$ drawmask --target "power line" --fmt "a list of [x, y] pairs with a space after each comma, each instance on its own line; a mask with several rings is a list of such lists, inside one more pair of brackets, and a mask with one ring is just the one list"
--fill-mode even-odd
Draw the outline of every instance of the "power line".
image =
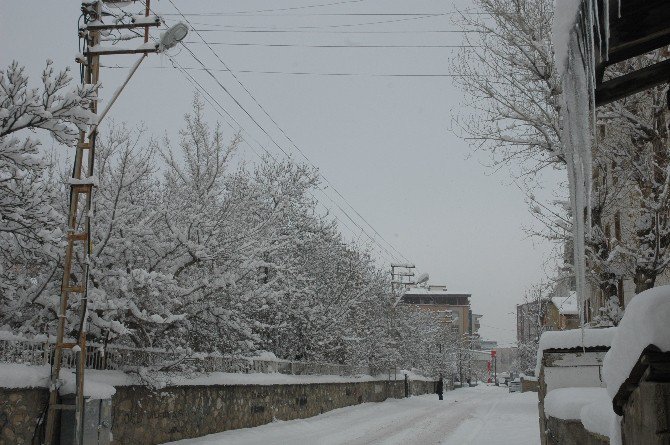
[[[256, 104], [280, 131], [291, 144], [305, 159], [310, 164], [316, 169], [317, 167], [295, 143], [284, 130], [272, 117], [230, 68], [213, 49], [199, 32], [195, 32], [220, 62], [230, 73], [240, 86], [243, 88]], [[403, 254], [390, 243], [361, 215], [340, 192], [323, 174], [318, 172], [323, 179], [331, 188], [347, 205], [378, 237], [388, 245], [404, 259], [408, 260]], [[230, 93], [227, 89], [220, 84], [217, 78], [217, 82], [226, 92], [243, 110], [262, 131], [279, 147], [279, 146], [248, 112]], [[191, 53], [191, 55], [195, 58], [206, 68], [186, 45], [181, 45]], [[180, 9], [174, 4], [173, 0], [168, 0], [173, 7], [181, 14]], [[214, 75], [208, 71], [209, 74], [216, 79]], [[182, 15], [182, 16], [188, 23], [188, 19]], [[283, 149], [279, 149], [285, 153]]]
[[[194, 88], [204, 94], [203, 98], [233, 131], [241, 130], [245, 132], [257, 146], [271, 158], [274, 162], [278, 162], [277, 158], [270, 152], [255, 138], [227, 111], [223, 105], [211, 95], [207, 89], [202, 86], [191, 74], [187, 72], [181, 64], [172, 57], [168, 56], [174, 68], [181, 72], [191, 84]], [[358, 233], [353, 229], [347, 223], [332, 212], [332, 209], [323, 204], [314, 194], [310, 189], [308, 192], [316, 202], [321, 204], [327, 210], [328, 215], [332, 215], [339, 224], [349, 230], [351, 234], [359, 239], [361, 234], [364, 234], [380, 249], [379, 252], [390, 264], [397, 260], [388, 250], [381, 245], [372, 237], [357, 223], [350, 216], [350, 215], [328, 196], [321, 188], [318, 189], [359, 229]], [[260, 155], [246, 139], [242, 140], [262, 162], [267, 163], [267, 160]], [[237, 129], [229, 122], [226, 116], [232, 120], [237, 125]], [[226, 117], [218, 110], [214, 103], [225, 113]], [[285, 153], [289, 158], [291, 156]]]
[[476, 30], [465, 30], [451, 29], [447, 30], [443, 29], [439, 30], [366, 30], [359, 31], [347, 30], [338, 30], [330, 31], [326, 30], [310, 29], [280, 28], [244, 27], [229, 25], [224, 25], [209, 23], [202, 23], [190, 22], [194, 25], [219, 27], [227, 29], [216, 29], [198, 28], [197, 30], [201, 32], [226, 32], [249, 33], [306, 33], [329, 34], [418, 34], [441, 33], [458, 33], [462, 34], [469, 33], [482, 33], [482, 31]]
[[[428, 73], [423, 74], [417, 73], [361, 73], [339, 72], [305, 72], [297, 71], [293, 72], [287, 71], [273, 71], [251, 70], [234, 70], [235, 73], [248, 74], [285, 75], [308, 76], [354, 77], [375, 77], [420, 78], [433, 78], [478, 77], [490, 77], [485, 75], [469, 75], [449, 73], [436, 73], [432, 74]], [[183, 67], [183, 69], [190, 71], [200, 71], [231, 72], [227, 69], [220, 69], [196, 67]], [[123, 69], [130, 68], [129, 66], [113, 65], [103, 65], [104, 67], [112, 69]], [[158, 66], [150, 66], [149, 69], [170, 69], [170, 67]]]
[[[311, 48], [429, 48], [474, 48], [481, 47], [481, 45], [458, 45], [450, 44], [406, 45], [390, 45], [368, 44], [357, 45], [353, 44], [295, 44], [273, 43], [259, 43], [237, 42], [208, 42], [205, 44], [212, 45], [237, 46], [266, 47], [288, 47]], [[184, 44], [203, 44], [203, 42], [185, 41]]]
[[[448, 15], [450, 13], [442, 13], [440, 14], [424, 15], [400, 18], [391, 20], [384, 20], [368, 22], [348, 24], [323, 25], [321, 26], [300, 26], [294, 28], [296, 29], [327, 29], [344, 28], [358, 26], [363, 26], [411, 21], [444, 16]], [[246, 26], [222, 25], [225, 26], [237, 27], [245, 29], [263, 29], [268, 27]], [[182, 15], [182, 16], [193, 28], [193, 30], [197, 32], [197, 30], [186, 17]], [[195, 14], [202, 16], [216, 16], [211, 14]], [[179, 9], [172, 3], [176, 10]], [[165, 16], [171, 14], [162, 14]]]
[[423, 12], [417, 13], [306, 13], [284, 14], [248, 13], [236, 12], [212, 12], [208, 13], [186, 13], [182, 14], [176, 13], [164, 13], [163, 16], [181, 16], [185, 18], [187, 16], [200, 16], [223, 17], [239, 16], [240, 17], [302, 17], [325, 16], [336, 16], [347, 17], [368, 16], [415, 17], [422, 16], [426, 17], [435, 16], [441, 16], [453, 14], [456, 12], [442, 13]]
[[[391, 263], [397, 260], [394, 255], [383, 246], [362, 227], [336, 202], [319, 187], [319, 191], [334, 205], [380, 249], [380, 253]], [[278, 162], [276, 158], [256, 139], [248, 132], [244, 128], [199, 82], [192, 76], [184, 70], [180, 70], [199, 86], [202, 91], [220, 107], [231, 120], [237, 124], [239, 128], [247, 133], [258, 146], [261, 149], [276, 162]], [[204, 64], [189, 48], [183, 45], [192, 55], [214, 79], [217, 83], [236, 103], [268, 137], [290, 160], [291, 156], [281, 147], [276, 142], [258, 123], [247, 111], [218, 80], [209, 70]], [[353, 235], [355, 231], [336, 215], [332, 214], [335, 219], [349, 229]], [[177, 69], [177, 67], [181, 68], [181, 65], [171, 57], [168, 56]], [[247, 144], [258, 157], [264, 162], [264, 159], [247, 143]], [[308, 191], [317, 203], [319, 200], [314, 195], [312, 191]], [[224, 122], [234, 129], [230, 123], [224, 117]], [[215, 111], [223, 118], [223, 116], [215, 107]], [[325, 180], [328, 180], [320, 173], [318, 174]], [[311, 164], [318, 172], [318, 168], [312, 163]], [[324, 206], [328, 212], [332, 212], [329, 208]], [[374, 232], [379, 235], [377, 231], [370, 226]], [[387, 242], [393, 249], [397, 251], [394, 247]], [[211, 102], [207, 102], [213, 106]], [[388, 256], [384, 255], [385, 252]]]
[[229, 14], [241, 14], [260, 13], [282, 11], [286, 11], [307, 9], [320, 7], [333, 6], [342, 4], [359, 3], [367, 0], [346, 0], [342, 1], [338, 1], [329, 3], [324, 3], [320, 4], [291, 7], [271, 9], [251, 10], [233, 12]]

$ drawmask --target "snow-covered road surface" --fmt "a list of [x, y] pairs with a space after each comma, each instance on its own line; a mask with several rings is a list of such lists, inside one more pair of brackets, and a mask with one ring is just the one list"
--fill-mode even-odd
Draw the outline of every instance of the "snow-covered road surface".
[[537, 400], [537, 393], [508, 393], [507, 388], [490, 387], [481, 385], [474, 388], [465, 388], [445, 393], [445, 400], [439, 401], [435, 395], [388, 400], [382, 403], [369, 403], [338, 409], [307, 419], [277, 422], [253, 428], [234, 430], [193, 439], [174, 442], [170, 445], [349, 445], [378, 444], [391, 445], [428, 444], [453, 445], [540, 445]]

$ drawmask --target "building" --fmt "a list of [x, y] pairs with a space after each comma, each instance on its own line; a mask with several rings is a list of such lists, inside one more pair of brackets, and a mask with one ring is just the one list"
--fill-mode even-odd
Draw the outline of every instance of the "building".
[[542, 331], [541, 327], [544, 314], [543, 300], [537, 299], [516, 306], [517, 324], [517, 342], [521, 344], [525, 344], [538, 341]]
[[419, 309], [444, 314], [444, 321], [451, 324], [458, 333], [462, 335], [467, 334], [478, 338], [478, 331], [480, 326], [479, 319], [483, 316], [471, 313], [470, 300], [471, 294], [448, 292], [446, 286], [440, 285], [428, 285], [424, 287], [416, 287], [408, 289], [400, 299], [400, 304], [414, 305]]
[[576, 291], [569, 291], [567, 295], [550, 297], [547, 303], [543, 320], [544, 330], [565, 330], [578, 328], [580, 324], [578, 305]]

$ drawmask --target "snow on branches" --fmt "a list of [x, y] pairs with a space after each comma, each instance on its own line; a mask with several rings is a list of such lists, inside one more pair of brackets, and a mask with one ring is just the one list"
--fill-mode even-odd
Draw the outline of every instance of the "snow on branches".
[[16, 317], [27, 316], [25, 308], [48, 293], [49, 282], [57, 277], [62, 233], [60, 216], [52, 205], [55, 191], [50, 170], [40, 149], [40, 142], [31, 136], [31, 131], [44, 130], [61, 143], [74, 144], [79, 133], [95, 116], [88, 109], [89, 102], [95, 97], [97, 85], [73, 86], [67, 69], [55, 74], [52, 61], [48, 61], [41, 77], [42, 89], [28, 87], [28, 78], [23, 67], [14, 61], [5, 69], [0, 71], [0, 310], [0, 325], [5, 324], [11, 314]]

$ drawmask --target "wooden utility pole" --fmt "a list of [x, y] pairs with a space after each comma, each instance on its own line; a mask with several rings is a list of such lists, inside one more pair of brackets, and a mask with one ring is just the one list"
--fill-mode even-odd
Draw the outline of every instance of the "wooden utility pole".
[[396, 290], [401, 291], [408, 286], [415, 284], [413, 278], [415, 274], [414, 272], [415, 266], [414, 264], [391, 264], [391, 278], [392, 292], [394, 296], [396, 294]]
[[[109, 107], [85, 131], [81, 131], [76, 147], [72, 175], [69, 181], [69, 210], [67, 224], [67, 245], [64, 260], [64, 267], [59, 308], [55, 348], [51, 368], [49, 401], [44, 444], [51, 445], [58, 442], [56, 438], [56, 422], [59, 410], [75, 410], [75, 445], [83, 444], [84, 402], [84, 373], [86, 361], [86, 336], [88, 284], [90, 258], [92, 250], [91, 227], [93, 192], [95, 185], [94, 169], [95, 151], [98, 124]], [[141, 60], [149, 53], [158, 51], [158, 45], [148, 45], [149, 27], [160, 25], [160, 19], [150, 17], [149, 0], [146, 0], [145, 17], [134, 17], [131, 23], [113, 22], [105, 25], [103, 14], [103, 1], [83, 1], [81, 9], [86, 23], [79, 31], [81, 38], [85, 39], [87, 48], [77, 60], [83, 67], [82, 83], [93, 85], [99, 84], [100, 56], [104, 54], [143, 54], [134, 69], [138, 67]], [[75, 405], [67, 405], [59, 403], [60, 374], [64, 349], [71, 349], [77, 356]], [[101, 30], [127, 29], [144, 28], [144, 44], [138, 49], [107, 49], [101, 45]], [[78, 337], [76, 342], [65, 342], [66, 326], [66, 315], [70, 300], [76, 300], [78, 304], [79, 318]], [[90, 111], [97, 116], [99, 103], [95, 100], [90, 103]], [[116, 99], [121, 90], [117, 90], [112, 100]]]

